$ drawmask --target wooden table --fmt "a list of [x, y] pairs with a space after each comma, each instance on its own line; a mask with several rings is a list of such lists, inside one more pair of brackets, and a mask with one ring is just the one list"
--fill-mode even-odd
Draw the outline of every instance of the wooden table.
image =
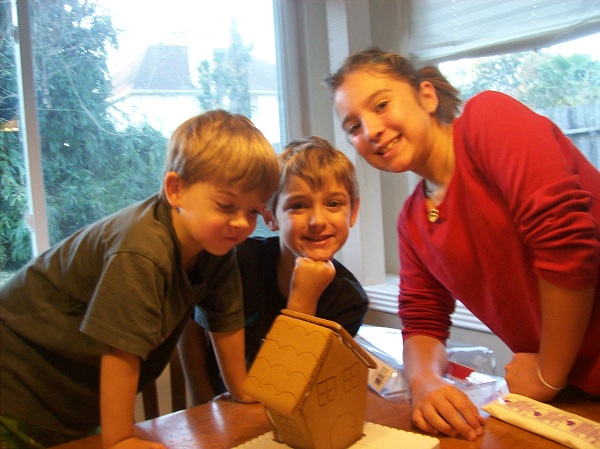
[[[259, 404], [241, 404], [222, 399], [196, 407], [162, 416], [136, 425], [136, 435], [141, 438], [164, 443], [170, 449], [229, 449], [260, 435], [270, 430], [263, 406]], [[487, 418], [485, 435], [474, 443], [458, 438], [439, 436], [441, 449], [479, 449], [559, 449], [565, 446], [491, 417]], [[411, 425], [410, 406], [407, 402], [394, 402], [381, 397], [369, 389], [366, 410], [366, 420], [372, 422], [404, 430], [419, 432]], [[596, 399], [572, 391], [563, 393], [552, 405], [595, 421], [600, 422], [600, 402]], [[55, 447], [58, 449], [102, 449], [100, 436], [93, 436]]]

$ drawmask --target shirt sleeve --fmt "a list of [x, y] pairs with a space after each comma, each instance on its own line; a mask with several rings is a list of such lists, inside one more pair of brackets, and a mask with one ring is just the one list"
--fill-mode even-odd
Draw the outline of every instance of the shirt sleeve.
[[[590, 171], [596, 171], [582, 154], [554, 123], [508, 96], [495, 92], [484, 92], [467, 103], [461, 121], [464, 128], [464, 145], [484, 177], [492, 187], [500, 191], [524, 244], [531, 252], [534, 269], [537, 275], [554, 284], [564, 288], [582, 289], [596, 284], [600, 259], [600, 247], [598, 239], [598, 223], [590, 211], [594, 202], [598, 201], [594, 194], [600, 191], [600, 176], [586, 176]], [[582, 178], [595, 185], [582, 185]]]
[[147, 258], [133, 252], [120, 252], [110, 257], [98, 282], [80, 329], [84, 333], [103, 343], [137, 355], [143, 359], [162, 341], [163, 305], [163, 297], [162, 293], [165, 289], [165, 275], [158, 266]]
[[404, 340], [416, 335], [426, 335], [444, 342], [449, 338], [452, 323], [451, 316], [455, 308], [456, 300], [448, 291], [430, 272], [423, 264], [419, 256], [419, 251], [430, 251], [425, 247], [415, 247], [408, 231], [407, 220], [404, 210], [399, 218], [398, 227], [399, 236], [400, 278], [399, 314], [402, 324], [402, 335]]

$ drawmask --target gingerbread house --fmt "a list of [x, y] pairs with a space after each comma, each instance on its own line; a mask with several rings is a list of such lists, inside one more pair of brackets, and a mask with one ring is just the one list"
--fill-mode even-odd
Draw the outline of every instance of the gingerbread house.
[[365, 350], [337, 323], [284, 309], [281, 315], [277, 317], [251, 368], [243, 387], [246, 392], [264, 405], [272, 427], [275, 440], [296, 449], [342, 449], [347, 448], [362, 437], [363, 431], [367, 389], [368, 369], [377, 367], [375, 363]]

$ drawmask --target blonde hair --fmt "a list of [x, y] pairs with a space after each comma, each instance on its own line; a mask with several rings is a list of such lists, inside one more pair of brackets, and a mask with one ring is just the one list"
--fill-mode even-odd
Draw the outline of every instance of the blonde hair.
[[409, 84], [416, 94], [419, 90], [422, 81], [430, 81], [434, 87], [438, 98], [438, 107], [434, 115], [441, 123], [449, 124], [458, 115], [462, 101], [459, 97], [459, 91], [451, 85], [437, 67], [433, 66], [422, 67], [419, 71], [413, 66], [409, 60], [399, 55], [389, 52], [385, 52], [377, 48], [371, 48], [348, 56], [342, 66], [337, 72], [327, 77], [325, 81], [331, 92], [335, 93], [348, 75], [359, 70], [363, 70], [378, 73]]
[[223, 110], [214, 110], [193, 117], [181, 124], [173, 133], [169, 141], [163, 173], [163, 181], [160, 192], [161, 199], [166, 199], [164, 180], [168, 172], [176, 172], [187, 185], [202, 182], [224, 183], [241, 187], [244, 192], [258, 190], [265, 203], [279, 183], [279, 167], [276, 154], [271, 144], [249, 119], [239, 114], [233, 114]]
[[356, 173], [355, 167], [348, 157], [341, 151], [332, 146], [327, 140], [315, 135], [290, 141], [278, 158], [281, 169], [281, 175], [278, 187], [275, 191], [268, 203], [269, 209], [274, 212], [281, 192], [285, 190], [292, 176], [298, 176], [307, 182], [312, 189], [321, 189], [328, 181], [335, 179], [345, 187], [350, 197], [352, 211], [359, 201], [359, 185]]

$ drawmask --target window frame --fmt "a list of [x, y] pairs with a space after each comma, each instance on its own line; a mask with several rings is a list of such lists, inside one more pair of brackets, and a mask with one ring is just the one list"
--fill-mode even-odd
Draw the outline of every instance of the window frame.
[[[403, 202], [413, 190], [418, 180], [413, 174], [383, 174], [363, 162], [348, 142], [342, 131], [323, 82], [325, 76], [338, 68], [347, 54], [371, 46], [377, 46], [402, 53], [402, 45], [409, 41], [406, 24], [411, 10], [411, 0], [324, 0], [320, 2], [298, 2], [294, 0], [273, 0], [279, 85], [281, 90], [280, 113], [282, 117], [282, 139], [289, 140], [307, 135], [319, 135], [330, 140], [356, 164], [361, 190], [361, 206], [357, 223], [351, 231], [348, 241], [336, 257], [353, 272], [366, 289], [370, 299], [372, 310], [393, 314], [397, 314], [398, 274], [386, 272], [386, 257], [397, 257], [397, 243], [395, 220]], [[30, 203], [30, 220], [34, 250], [36, 255], [49, 247], [49, 242], [36, 107], [30, 34], [29, 0], [12, 0], [16, 34], [19, 44], [17, 61], [22, 117], [21, 131], [25, 155]], [[457, 309], [453, 317], [454, 326], [492, 333], [461, 304], [457, 302]], [[455, 55], [456, 60], [463, 55]]]
[[40, 136], [37, 115], [35, 92], [35, 83], [30, 29], [31, 29], [29, 5], [29, 0], [13, 0], [13, 26], [15, 31], [16, 61], [21, 120], [19, 124], [24, 157], [27, 184], [26, 188], [29, 200], [29, 211], [25, 218], [31, 231], [33, 256], [36, 256], [50, 247], [49, 233], [45, 201], [45, 192], [43, 178], [41, 153]]

